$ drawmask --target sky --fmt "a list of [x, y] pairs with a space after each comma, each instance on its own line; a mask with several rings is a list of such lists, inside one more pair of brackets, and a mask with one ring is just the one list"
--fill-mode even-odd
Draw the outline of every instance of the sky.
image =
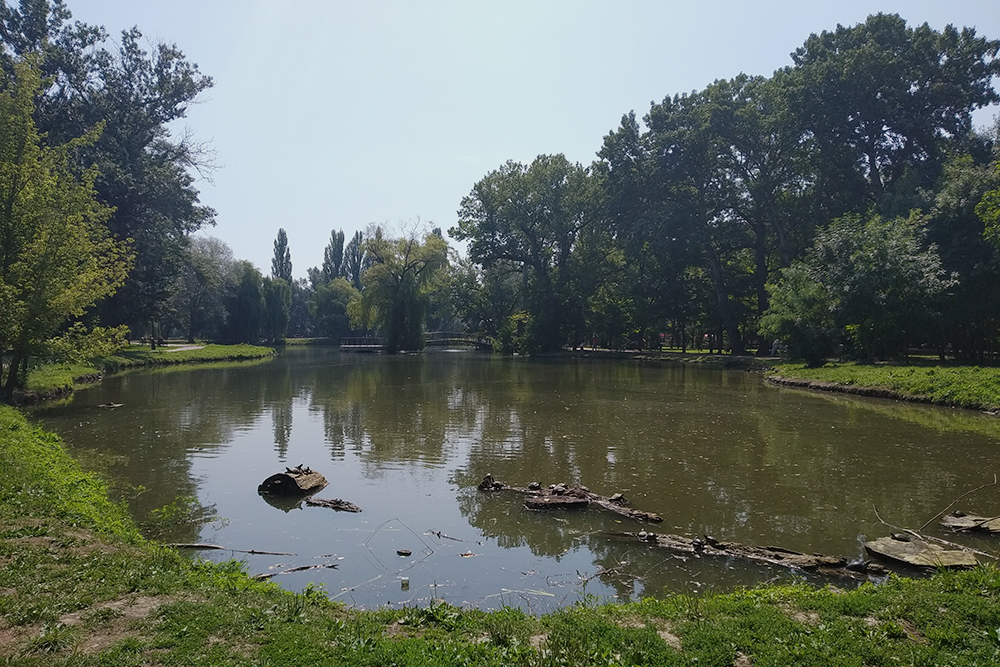
[[[347, 238], [374, 222], [395, 231], [416, 226], [449, 228], [457, 224], [457, 210], [476, 182], [509, 160], [528, 163], [538, 155], [562, 153], [571, 161], [589, 166], [607, 134], [633, 109], [640, 119], [652, 103], [743, 73], [766, 76], [791, 63], [790, 55], [811, 34], [863, 22], [871, 13], [898, 13], [911, 25], [974, 27], [981, 36], [1000, 39], [1000, 13], [995, 0], [815, 1], [533, 0], [398, 0], [65, 0], [76, 21], [104, 26], [113, 41], [122, 30], [137, 26], [150, 44], [172, 42], [214, 82], [175, 129], [188, 129], [215, 151], [215, 170], [197, 181], [201, 202], [217, 210], [216, 225], [197, 233], [217, 237], [268, 274], [278, 228], [286, 229], [295, 277], [305, 277], [307, 268], [320, 265], [332, 230], [343, 230]], [[997, 114], [995, 107], [976, 114], [976, 125], [987, 126]]]

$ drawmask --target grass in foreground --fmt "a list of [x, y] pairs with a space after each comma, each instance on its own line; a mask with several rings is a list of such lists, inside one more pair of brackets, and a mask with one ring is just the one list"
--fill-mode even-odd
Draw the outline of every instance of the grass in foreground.
[[417, 609], [360, 611], [348, 609], [312, 587], [297, 595], [246, 576], [240, 563], [191, 562], [171, 550], [143, 540], [121, 506], [108, 500], [103, 483], [78, 468], [57, 437], [29, 424], [17, 410], [0, 406], [0, 411], [0, 536], [0, 663], [12, 665], [499, 665], [942, 665], [1000, 664], [1000, 571], [990, 566], [963, 573], [939, 573], [926, 580], [890, 579], [886, 584], [845, 591], [798, 586], [766, 587], [721, 596], [675, 596], [620, 605], [603, 605], [591, 600], [537, 619], [510, 607], [489, 613], [439, 604]]
[[942, 405], [992, 411], [1000, 409], [1000, 367], [959, 366], [871, 365], [851, 363], [829, 363], [822, 367], [810, 368], [802, 364], [782, 364], [774, 368], [775, 374], [784, 377], [832, 383], [847, 386], [885, 388], [905, 396], [915, 397]]

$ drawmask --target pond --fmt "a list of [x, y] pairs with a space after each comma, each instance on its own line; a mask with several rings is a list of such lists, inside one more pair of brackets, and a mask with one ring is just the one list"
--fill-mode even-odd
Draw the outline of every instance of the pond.
[[[683, 557], [619, 539], [614, 533], [642, 530], [643, 524], [598, 510], [531, 512], [517, 495], [480, 493], [475, 486], [486, 473], [512, 485], [566, 482], [606, 495], [623, 492], [635, 508], [657, 513], [665, 519], [652, 530], [856, 558], [862, 555], [861, 538], [889, 533], [874, 513], [899, 526], [920, 527], [964, 491], [991, 480], [997, 465], [1000, 421], [972, 412], [775, 388], [754, 373], [676, 364], [589, 358], [528, 360], [457, 351], [395, 356], [343, 353], [333, 348], [303, 346], [264, 363], [213, 367], [190, 366], [121, 374], [75, 394], [71, 401], [34, 412], [45, 427], [60, 433], [80, 461], [109, 475], [139, 521], [180, 497], [195, 497], [219, 518], [162, 537], [169, 542], [211, 542], [231, 549], [293, 553], [287, 556], [221, 551], [198, 551], [202, 558], [243, 560], [251, 574], [275, 574], [273, 580], [291, 591], [321, 585], [331, 597], [355, 606], [424, 605], [434, 597], [459, 605], [493, 608], [509, 605], [540, 613], [592, 596], [608, 600], [722, 589], [804, 577], [786, 570], [717, 559]], [[256, 494], [257, 485], [271, 474], [301, 463], [321, 472], [331, 484], [317, 496], [349, 500], [365, 510], [355, 515], [316, 507], [274, 507]], [[998, 514], [998, 487], [988, 487], [962, 504], [968, 510]], [[97, 407], [108, 402], [124, 404], [115, 410]], [[323, 567], [280, 574], [309, 564]]]

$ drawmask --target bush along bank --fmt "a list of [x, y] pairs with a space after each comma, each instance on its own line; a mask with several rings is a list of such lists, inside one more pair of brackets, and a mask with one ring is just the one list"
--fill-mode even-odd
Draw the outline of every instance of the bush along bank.
[[963, 572], [941, 572], [921, 581], [891, 577], [882, 586], [867, 584], [854, 591], [802, 586], [764, 587], [722, 595], [678, 596], [609, 605], [585, 597], [569, 608], [537, 618], [508, 606], [495, 611], [464, 610], [439, 601], [420, 608], [358, 610], [330, 601], [320, 587], [293, 593], [248, 577], [238, 561], [216, 564], [192, 561], [163, 546], [144, 540], [122, 506], [109, 500], [103, 482], [80, 469], [57, 437], [29, 423], [16, 409], [0, 407], [0, 499], [0, 663], [16, 665], [287, 665], [320, 664], [383, 665], [867, 665], [879, 664], [974, 665], [1000, 664], [1000, 571], [990, 565]]
[[849, 363], [830, 363], [820, 367], [809, 367], [803, 364], [783, 364], [775, 366], [767, 378], [771, 383], [810, 389], [848, 393], [864, 396], [919, 402], [993, 412], [1000, 410], [1000, 368], [969, 366], [863, 364]]
[[189, 363], [238, 362], [267, 359], [275, 355], [274, 348], [246, 344], [228, 345], [207, 344], [164, 347], [153, 350], [136, 346], [124, 350], [115, 355], [91, 360], [86, 363], [60, 363], [40, 365], [29, 372], [25, 389], [15, 393], [14, 402], [18, 404], [32, 404], [69, 395], [77, 387], [100, 380], [104, 374], [137, 368]]

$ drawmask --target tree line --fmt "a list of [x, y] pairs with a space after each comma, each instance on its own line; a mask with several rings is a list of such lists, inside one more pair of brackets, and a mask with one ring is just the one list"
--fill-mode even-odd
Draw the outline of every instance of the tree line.
[[322, 264], [295, 280], [287, 234], [278, 230], [270, 275], [239, 259], [217, 238], [193, 233], [214, 225], [215, 212], [200, 203], [192, 174], [212, 172], [212, 152], [192, 135], [168, 130], [212, 82], [172, 44], [146, 45], [139, 29], [125, 30], [113, 44], [102, 28], [74, 22], [63, 0], [22, 0], [17, 8], [0, 0], [0, 378], [7, 394], [23, 379], [30, 356], [95, 354], [121, 345], [127, 336], [206, 338], [229, 342], [279, 342], [289, 335], [339, 337], [352, 333], [379, 333], [390, 350], [420, 349], [424, 329], [463, 329], [492, 337], [500, 350], [533, 353], [586, 343], [615, 348], [670, 345], [742, 352], [772, 350], [776, 338], [794, 355], [817, 363], [834, 352], [869, 360], [901, 355], [919, 344], [967, 362], [993, 360], [1000, 321], [998, 129], [974, 130], [971, 112], [1000, 100], [991, 82], [1000, 73], [999, 44], [969, 29], [911, 27], [897, 15], [877, 14], [861, 24], [812, 35], [792, 55], [792, 64], [767, 77], [742, 75], [652, 103], [641, 120], [631, 111], [607, 134], [589, 167], [569, 162], [563, 155], [541, 155], [529, 164], [509, 161], [482, 177], [461, 202], [450, 236], [467, 244], [466, 257], [450, 249], [442, 230], [411, 225], [394, 231], [373, 224], [349, 238], [333, 229]]
[[868, 360], [901, 355], [918, 344], [965, 361], [985, 361], [995, 355], [1000, 297], [1000, 263], [977, 206], [997, 185], [997, 127], [982, 133], [972, 127], [972, 111], [1000, 101], [990, 81], [1000, 73], [999, 42], [978, 36], [973, 29], [911, 27], [897, 15], [877, 14], [861, 24], [812, 35], [792, 55], [793, 64], [767, 77], [743, 75], [653, 103], [641, 121], [631, 112], [605, 138], [591, 166], [572, 165], [561, 155], [543, 155], [527, 165], [510, 161], [481, 179], [462, 202], [452, 236], [467, 241], [472, 267], [466, 279], [479, 294], [479, 313], [465, 312], [467, 322], [530, 352], [597, 340], [606, 347], [656, 346], [664, 339], [681, 348], [704, 345], [741, 354], [754, 349], [771, 351], [775, 337], [795, 356], [817, 362], [833, 352]]

